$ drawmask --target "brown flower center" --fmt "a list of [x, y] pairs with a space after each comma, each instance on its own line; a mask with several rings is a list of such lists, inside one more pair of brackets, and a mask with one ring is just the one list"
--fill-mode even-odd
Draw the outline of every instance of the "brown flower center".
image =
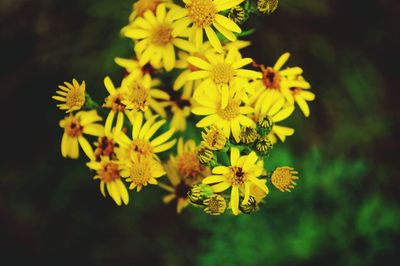
[[230, 182], [232, 186], [240, 186], [244, 184], [247, 180], [247, 178], [246, 174], [241, 167], [233, 166], [230, 167], [231, 172], [229, 174], [228, 178], [228, 182]]
[[82, 135], [83, 130], [83, 126], [80, 125], [80, 120], [79, 122], [78, 118], [71, 116], [66, 119], [65, 126], [64, 126], [66, 134], [71, 137], [76, 138]]
[[146, 156], [151, 156], [153, 153], [153, 147], [150, 143], [149, 141], [140, 139], [134, 139], [131, 144], [131, 151], [132, 151], [139, 154], [139, 155]]
[[98, 171], [98, 175], [100, 176], [101, 180], [107, 183], [111, 182], [119, 178], [120, 178], [119, 172], [118, 165], [112, 162], [106, 162], [108, 163], [104, 164], [103, 168]]
[[177, 161], [177, 168], [180, 175], [181, 176], [185, 178], [195, 179], [197, 177], [205, 170], [205, 168], [200, 162], [195, 152], [186, 152], [178, 156]]
[[280, 89], [281, 76], [280, 76], [279, 72], [270, 67], [268, 67], [264, 70], [263, 71], [263, 82], [264, 84], [267, 89]]

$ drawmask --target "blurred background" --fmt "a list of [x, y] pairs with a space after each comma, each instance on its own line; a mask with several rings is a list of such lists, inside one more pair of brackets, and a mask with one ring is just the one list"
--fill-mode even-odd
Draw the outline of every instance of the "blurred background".
[[293, 193], [281, 193], [272, 188], [265, 206], [255, 215], [211, 217], [196, 209], [186, 209], [180, 217], [175, 214], [175, 206], [163, 204], [160, 197], [166, 193], [156, 187], [133, 195], [129, 207], [117, 207], [111, 199], [104, 199], [84, 162], [62, 159], [60, 152], [61, 130], [57, 123], [63, 116], [51, 98], [58, 84], [75, 78], [86, 81], [88, 91], [100, 102], [106, 94], [102, 81], [106, 74], [118, 80], [124, 72], [112, 62], [115, 56], [130, 57], [132, 53], [129, 40], [120, 37], [119, 29], [126, 24], [132, 1], [79, 0], [1, 0], [0, 7], [1, 146], [4, 150], [0, 162], [0, 248], [3, 265], [37, 264], [46, 265], [124, 265], [395, 265], [400, 244], [400, 180], [398, 174], [399, 133], [398, 88], [400, 34], [396, 22], [400, 9], [399, 1], [379, 0], [282, 0], [277, 11], [270, 16], [251, 19], [250, 24], [258, 28], [252, 37], [253, 46], [243, 52], [265, 64], [273, 64], [282, 52], [289, 51], [293, 54], [288, 65], [301, 65], [318, 98], [311, 105], [311, 116], [306, 120], [299, 110], [284, 124], [296, 128], [296, 135], [274, 148], [268, 167], [291, 165], [301, 172], [301, 180]]

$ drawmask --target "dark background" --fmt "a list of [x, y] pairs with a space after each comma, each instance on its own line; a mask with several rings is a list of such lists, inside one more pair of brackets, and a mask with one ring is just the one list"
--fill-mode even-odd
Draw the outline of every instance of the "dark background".
[[285, 143], [275, 146], [268, 167], [290, 164], [301, 172], [301, 181], [293, 193], [280, 193], [272, 188], [266, 204], [256, 215], [208, 217], [196, 209], [186, 210], [178, 217], [172, 205], [164, 206], [160, 199], [164, 192], [155, 187], [133, 195], [129, 206], [118, 208], [109, 198], [104, 200], [83, 161], [63, 160], [60, 153], [61, 130], [57, 123], [63, 116], [51, 98], [59, 83], [73, 79], [86, 80], [88, 90], [99, 102], [106, 94], [102, 82], [105, 74], [119, 80], [124, 72], [113, 63], [115, 56], [130, 57], [132, 53], [129, 41], [120, 37], [119, 29], [126, 24], [131, 8], [131, 1], [84, 0], [56, 1], [1, 0], [0, 5], [1, 156], [0, 173], [0, 252], [3, 265], [37, 264], [46, 265], [114, 265], [118, 263], [130, 265], [154, 264], [175, 265], [396, 265], [400, 241], [400, 180], [398, 175], [399, 131], [399, 34], [397, 18], [400, 12], [400, 2], [385, 0], [282, 0], [278, 11], [271, 16], [252, 19], [248, 24], [257, 26], [257, 32], [250, 38], [254, 45], [243, 53], [265, 64], [273, 64], [280, 54], [286, 51], [293, 52], [289, 64], [302, 66], [318, 97], [311, 105], [311, 118], [305, 119], [298, 109], [294, 116], [283, 124], [296, 128], [296, 134]]

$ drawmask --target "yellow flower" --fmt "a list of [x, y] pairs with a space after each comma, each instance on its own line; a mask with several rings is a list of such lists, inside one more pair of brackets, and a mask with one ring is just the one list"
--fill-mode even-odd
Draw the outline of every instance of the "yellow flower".
[[126, 105], [126, 108], [135, 112], [138, 111], [142, 111], [145, 113], [146, 117], [150, 117], [152, 114], [151, 109], [163, 117], [166, 117], [166, 113], [164, 107], [160, 102], [169, 100], [170, 96], [165, 91], [155, 88], [160, 85], [160, 81], [157, 79], [152, 79], [150, 74], [146, 74], [140, 79], [135, 79], [131, 76], [124, 79], [121, 86], [121, 89], [124, 94], [124, 99], [123, 97], [122, 103]]
[[117, 119], [115, 127], [115, 133], [121, 131], [124, 123], [124, 115], [129, 116], [131, 112], [144, 111], [148, 117], [152, 115], [149, 107], [153, 109], [162, 116], [166, 116], [165, 110], [158, 104], [157, 100], [169, 100], [169, 95], [161, 90], [152, 87], [158, 84], [157, 80], [153, 81], [148, 73], [141, 79], [133, 79], [133, 76], [123, 79], [120, 87], [116, 89], [110, 78], [106, 77], [104, 80], [104, 84], [110, 95], [105, 100], [103, 107], [111, 109], [107, 117], [105, 125], [105, 130], [106, 134], [110, 134], [116, 114], [117, 115]]
[[260, 112], [264, 113], [277, 98], [283, 96], [289, 104], [294, 104], [294, 98], [289, 88], [294, 87], [302, 88], [306, 89], [311, 87], [307, 81], [295, 80], [292, 77], [296, 75], [300, 75], [303, 71], [300, 67], [292, 67], [282, 70], [282, 67], [290, 57], [290, 53], [284, 53], [277, 61], [273, 67], [266, 67], [263, 65], [258, 65], [263, 73], [263, 79], [253, 82], [252, 86], [254, 87], [255, 92], [250, 101], [254, 105], [256, 112]]
[[142, 188], [143, 186], [147, 186], [149, 184], [155, 185], [158, 184], [156, 179], [166, 174], [161, 164], [152, 158], [153, 157], [142, 156], [138, 154], [131, 153], [129, 160], [124, 160], [121, 167], [121, 176], [127, 178], [126, 181], [131, 182], [129, 189], [132, 190], [136, 188], [138, 193]]
[[83, 135], [86, 134], [96, 136], [100, 136], [104, 135], [104, 128], [102, 125], [94, 123], [102, 120], [95, 110], [90, 111], [81, 111], [73, 115], [71, 114], [60, 121], [60, 127], [64, 128], [64, 133], [62, 138], [61, 147], [62, 156], [71, 158], [76, 159], [79, 157], [79, 144], [89, 159], [94, 160], [94, 154], [91, 146]]
[[189, 41], [196, 44], [198, 48], [203, 42], [203, 30], [211, 44], [218, 52], [222, 53], [223, 50], [220, 42], [213, 27], [230, 41], [235, 41], [236, 37], [234, 33], [240, 33], [241, 31], [240, 27], [230, 19], [225, 16], [220, 14], [221, 11], [227, 10], [242, 3], [244, 0], [221, 1], [219, 0], [184, 0], [185, 8], [179, 8], [173, 9], [173, 19], [177, 20], [176, 26], [172, 33], [175, 37], [185, 30], [189, 30]]
[[121, 132], [115, 136], [115, 138], [120, 147], [115, 149], [117, 155], [120, 160], [130, 160], [132, 154], [147, 157], [153, 157], [158, 160], [157, 154], [165, 151], [173, 147], [176, 143], [176, 139], [170, 140], [175, 131], [172, 127], [166, 132], [154, 138], [155, 133], [167, 122], [164, 120], [160, 120], [155, 122], [158, 116], [153, 116], [143, 124], [143, 112], [138, 112], [128, 117], [132, 125], [132, 139]]
[[[285, 141], [286, 137], [294, 134], [294, 129], [287, 127], [277, 125], [276, 123], [281, 121], [289, 117], [293, 113], [294, 109], [294, 105], [285, 105], [285, 98], [280, 97], [267, 108], [264, 113], [258, 114], [257, 120], [264, 120], [269, 121], [272, 125], [271, 131], [269, 135], [268, 135], [273, 145], [277, 140], [275, 135], [283, 142]], [[266, 118], [263, 117], [268, 117]]]
[[166, 12], [166, 7], [163, 3], [157, 6], [155, 14], [150, 11], [144, 12], [143, 17], [136, 18], [124, 32], [125, 36], [138, 41], [135, 46], [135, 51], [139, 60], [139, 64], [142, 66], [149, 62], [156, 68], [164, 67], [166, 71], [170, 71], [175, 67], [176, 59], [174, 46], [184, 50], [189, 51], [194, 49], [194, 46], [186, 40], [179, 38], [182, 35], [172, 35], [172, 31], [176, 27], [171, 18], [171, 11]]
[[[310, 114], [310, 110], [307, 101], [313, 101], [315, 98], [315, 94], [307, 89], [307, 88], [294, 87], [290, 87], [290, 90], [293, 96], [295, 101], [298, 105], [305, 116], [308, 117]], [[304, 81], [304, 78], [301, 76], [297, 76], [293, 78], [296, 80]]]
[[213, 150], [221, 150], [225, 145], [227, 141], [227, 139], [223, 132], [219, 127], [215, 125], [210, 128], [206, 128], [204, 129], [206, 130], [201, 133], [203, 139], [202, 144], [206, 145], [208, 147]]
[[239, 5], [234, 7], [229, 10], [228, 17], [230, 19], [234, 22], [238, 24], [240, 24], [244, 22], [247, 18], [248, 17], [247, 12], [244, 8]]
[[184, 132], [186, 130], [187, 120], [191, 113], [192, 102], [191, 97], [192, 99], [191, 91], [186, 88], [181, 92], [177, 92], [172, 90], [170, 91], [171, 99], [167, 102], [165, 104], [166, 107], [169, 106], [172, 114], [171, 125], [173, 127], [178, 131]]
[[216, 125], [221, 129], [226, 137], [229, 138], [231, 134], [239, 144], [241, 130], [240, 126], [255, 127], [255, 122], [245, 115], [253, 112], [253, 108], [246, 106], [241, 106], [241, 101], [233, 89], [229, 89], [227, 93], [222, 92], [219, 90], [208, 89], [203, 95], [198, 95], [195, 99], [199, 104], [199, 106], [192, 109], [192, 113], [199, 115], [206, 116], [195, 125], [198, 127], [206, 127]]
[[114, 138], [111, 136], [102, 136], [98, 138], [97, 142], [94, 143], [95, 147], [95, 149], [94, 153], [96, 161], [100, 161], [102, 156], [103, 157], [107, 157], [111, 159], [116, 159], [115, 149], [116, 145]]
[[160, 186], [171, 193], [163, 198], [164, 203], [168, 203], [177, 198], [177, 213], [180, 213], [189, 203], [188, 193], [192, 186], [201, 182], [204, 177], [209, 174], [209, 169], [202, 165], [197, 157], [196, 146], [195, 142], [193, 140], [189, 140], [184, 143], [183, 139], [180, 137], [177, 147], [177, 155], [173, 156], [171, 155], [169, 160], [164, 166], [169, 180], [172, 186], [167, 185], [160, 183]]
[[142, 17], [147, 10], [149, 10], [153, 12], [155, 12], [158, 5], [162, 3], [168, 4], [168, 5], [172, 4], [171, 1], [172, 0], [139, 0], [135, 2], [134, 2], [132, 6], [132, 11], [129, 17], [129, 20], [132, 21], [138, 16], [140, 16]]
[[211, 215], [220, 215], [224, 213], [226, 209], [226, 202], [224, 197], [220, 195], [216, 194], [214, 194], [209, 198], [203, 201], [203, 203], [206, 207], [205, 209], [204, 207], [204, 212]]
[[[199, 69], [189, 74], [187, 78], [190, 80], [198, 80], [204, 79], [204, 81], [197, 87], [195, 95], [198, 93], [202, 93], [208, 90], [212, 91], [216, 90], [220, 90], [222, 94], [226, 95], [230, 87], [235, 87], [239, 91], [243, 90], [249, 93], [253, 93], [248, 80], [253, 79], [261, 78], [262, 74], [259, 72], [245, 69], [241, 69], [254, 61], [250, 58], [243, 58], [238, 50], [234, 48], [230, 48], [226, 56], [224, 54], [206, 53], [205, 56], [207, 61], [199, 57], [192, 56], [187, 59], [189, 63]], [[247, 98], [247, 94], [240, 95], [246, 103]], [[226, 107], [226, 101], [223, 106], [221, 107]]]
[[204, 179], [202, 183], [205, 184], [214, 184], [212, 187], [215, 193], [219, 193], [231, 188], [231, 199], [230, 204], [233, 214], [236, 215], [240, 214], [239, 207], [239, 203], [240, 191], [245, 195], [241, 204], [247, 204], [250, 197], [250, 189], [252, 184], [254, 184], [267, 194], [268, 193], [268, 189], [264, 182], [257, 178], [264, 172], [262, 160], [261, 161], [253, 151], [248, 155], [240, 156], [240, 150], [232, 146], [230, 156], [230, 166], [217, 166], [212, 169], [212, 174]]
[[106, 187], [109, 194], [118, 206], [120, 206], [122, 202], [127, 205], [129, 201], [129, 196], [125, 185], [120, 176], [120, 169], [119, 165], [117, 161], [111, 160], [107, 157], [101, 157], [101, 160], [99, 162], [95, 161], [92, 161], [86, 164], [91, 169], [96, 170], [96, 175], [93, 179], [100, 179], [100, 190], [103, 196], [106, 197], [105, 188]]
[[290, 167], [285, 166], [287, 167], [280, 167], [276, 168], [274, 172], [272, 173], [271, 180], [272, 184], [282, 192], [291, 192], [290, 188], [291, 189], [293, 189], [296, 184], [297, 183], [293, 180], [296, 180], [300, 178], [294, 175], [298, 174], [299, 173], [292, 168]]
[[53, 96], [52, 98], [63, 103], [56, 105], [62, 110], [66, 110], [67, 113], [74, 111], [80, 110], [85, 102], [85, 90], [86, 88], [85, 81], [82, 81], [82, 84], [79, 84], [76, 79], [73, 79], [72, 84], [64, 81], [64, 85], [60, 85], [58, 86], [60, 90], [56, 91], [57, 95]]

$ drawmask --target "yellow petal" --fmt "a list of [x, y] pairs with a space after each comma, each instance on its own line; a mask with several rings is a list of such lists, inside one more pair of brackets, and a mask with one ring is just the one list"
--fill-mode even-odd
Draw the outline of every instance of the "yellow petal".
[[238, 215], [240, 213], [239, 208], [239, 191], [237, 187], [233, 186], [231, 192], [231, 200], [230, 200], [232, 211], [234, 215]]
[[219, 14], [217, 14], [215, 18], [215, 20], [225, 28], [233, 32], [241, 33], [242, 31], [238, 25], [230, 19], [226, 17]]

